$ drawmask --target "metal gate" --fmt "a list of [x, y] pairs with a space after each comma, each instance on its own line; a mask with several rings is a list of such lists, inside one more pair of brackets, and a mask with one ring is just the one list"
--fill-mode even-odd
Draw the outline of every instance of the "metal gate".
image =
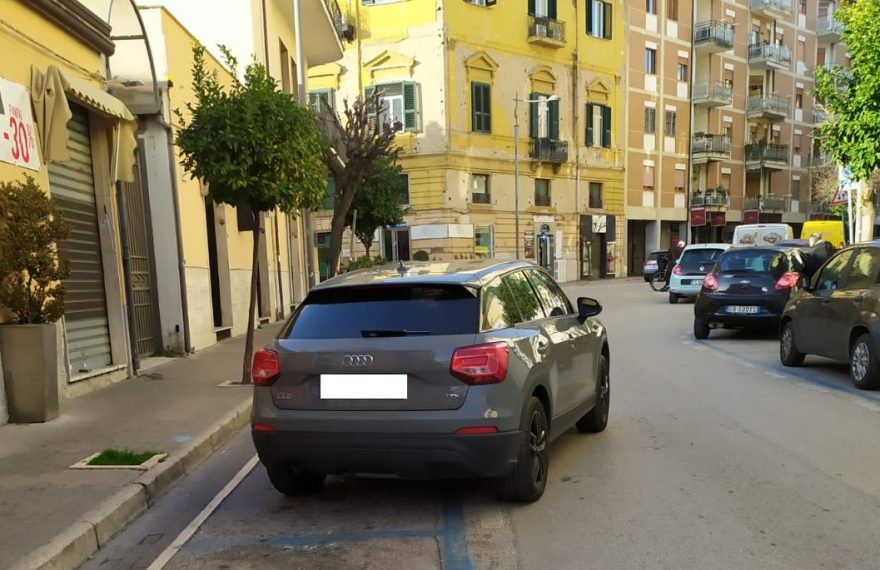
[[[139, 163], [135, 164], [134, 182], [120, 182], [121, 202], [124, 219], [128, 276], [132, 298], [128, 300], [131, 305], [134, 321], [131, 325], [138, 355], [144, 357], [154, 355], [162, 349], [161, 334], [159, 326], [158, 309], [155, 287], [155, 278], [149, 205], [142, 176], [142, 169]], [[144, 146], [139, 142], [139, 162], [144, 158]]]
[[65, 163], [52, 162], [48, 165], [50, 192], [70, 226], [69, 238], [61, 245], [61, 255], [70, 262], [71, 273], [63, 283], [66, 290], [65, 316], [69, 358], [73, 372], [87, 372], [107, 366], [112, 362], [100, 238], [87, 113], [73, 108], [73, 117], [68, 125], [70, 137], [68, 143], [71, 160]]

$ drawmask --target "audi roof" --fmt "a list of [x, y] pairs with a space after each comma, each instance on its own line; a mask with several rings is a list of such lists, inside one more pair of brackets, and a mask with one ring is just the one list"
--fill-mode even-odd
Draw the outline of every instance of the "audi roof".
[[314, 289], [368, 285], [380, 283], [390, 283], [413, 284], [419, 283], [432, 284], [462, 285], [478, 288], [496, 274], [503, 273], [519, 268], [534, 268], [539, 266], [529, 261], [502, 261], [486, 259], [480, 260], [436, 261], [432, 262], [406, 262], [354, 271], [342, 274], [319, 284]]

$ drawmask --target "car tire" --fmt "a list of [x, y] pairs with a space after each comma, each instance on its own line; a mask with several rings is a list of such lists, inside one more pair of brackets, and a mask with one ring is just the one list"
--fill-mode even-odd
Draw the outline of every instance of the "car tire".
[[708, 338], [710, 334], [710, 328], [707, 322], [696, 319], [695, 318], [693, 326], [693, 333], [695, 338], [699, 340], [704, 340]]
[[878, 366], [877, 356], [874, 350], [871, 338], [869, 334], [862, 334], [855, 342], [851, 350], [850, 359], [850, 373], [853, 383], [857, 388], [865, 390], [872, 390], [880, 387], [880, 370]]
[[317, 493], [323, 488], [327, 474], [316, 473], [303, 471], [297, 471], [288, 466], [280, 463], [279, 465], [267, 466], [267, 473], [270, 481], [277, 491], [288, 496], [299, 496]]
[[542, 496], [547, 482], [549, 463], [548, 447], [549, 443], [549, 423], [545, 407], [537, 397], [533, 396], [527, 402], [521, 423], [522, 441], [516, 466], [509, 474], [499, 480], [499, 494], [503, 499], [519, 502], [534, 502]]
[[791, 321], [787, 321], [783, 326], [780, 336], [780, 359], [783, 365], [787, 367], [798, 367], [802, 365], [805, 359], [805, 354], [799, 351], [796, 346], [794, 336], [793, 325]]
[[669, 303], [672, 304], [677, 304], [680, 298], [678, 294], [671, 292], [669, 294]]
[[608, 361], [606, 355], [601, 355], [599, 360], [598, 373], [596, 392], [597, 396], [596, 403], [592, 409], [579, 420], [576, 424], [578, 431], [582, 433], [598, 433], [603, 431], [606, 427], [608, 422], [610, 406], [610, 377]]

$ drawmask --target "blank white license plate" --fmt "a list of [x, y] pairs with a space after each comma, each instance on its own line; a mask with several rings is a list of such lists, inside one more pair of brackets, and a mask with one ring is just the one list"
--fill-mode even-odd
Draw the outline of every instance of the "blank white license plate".
[[728, 313], [739, 314], [756, 314], [760, 312], [760, 307], [756, 306], [727, 306], [726, 309]]
[[353, 374], [328, 374], [320, 376], [320, 399], [407, 399], [407, 375]]

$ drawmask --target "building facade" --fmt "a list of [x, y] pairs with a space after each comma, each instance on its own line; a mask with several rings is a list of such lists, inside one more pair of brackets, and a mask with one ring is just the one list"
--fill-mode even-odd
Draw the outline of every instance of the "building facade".
[[[414, 259], [527, 258], [546, 266], [562, 281], [621, 274], [625, 268], [623, 212], [624, 43], [623, 2], [568, 3], [551, 0], [515, 5], [482, 1], [414, 0], [387, 2], [353, 0], [345, 12], [355, 35], [340, 63], [310, 69], [308, 85], [313, 102], [323, 97], [339, 109], [343, 100], [379, 91], [383, 110], [377, 124], [400, 123], [401, 164], [408, 179], [406, 224], [377, 232], [378, 253], [393, 261]], [[329, 211], [324, 211], [315, 222], [319, 247], [329, 243]], [[343, 251], [343, 257], [358, 256], [363, 250], [357, 245], [355, 252]]]
[[784, 222], [799, 228], [809, 215], [811, 192], [810, 166], [817, 163], [812, 133], [816, 118], [811, 92], [814, 71], [824, 49], [818, 41], [839, 41], [839, 28], [828, 19], [834, 8], [814, 0], [694, 0], [647, 0], [630, 3], [629, 40], [630, 80], [628, 98], [630, 121], [628, 146], [627, 212], [631, 242], [630, 270], [637, 272], [647, 251], [666, 248], [672, 238], [690, 241], [729, 241], [737, 223]]

